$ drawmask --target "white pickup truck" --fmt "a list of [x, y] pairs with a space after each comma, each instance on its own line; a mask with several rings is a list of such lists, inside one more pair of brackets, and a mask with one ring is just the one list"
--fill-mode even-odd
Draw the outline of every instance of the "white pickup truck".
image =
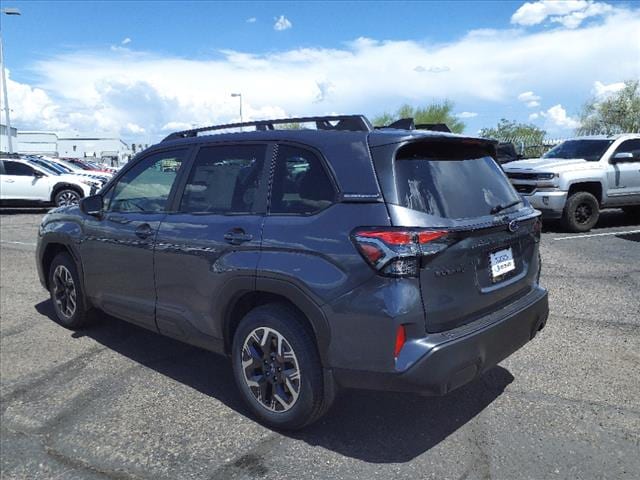
[[620, 134], [622, 135], [581, 137], [564, 141], [545, 154], [542, 158], [516, 161], [503, 165], [504, 170], [518, 192], [525, 198], [548, 219], [561, 219], [567, 229], [574, 232], [587, 232], [597, 223], [600, 210], [604, 208], [617, 207], [623, 208], [629, 214], [640, 215], [640, 134]]

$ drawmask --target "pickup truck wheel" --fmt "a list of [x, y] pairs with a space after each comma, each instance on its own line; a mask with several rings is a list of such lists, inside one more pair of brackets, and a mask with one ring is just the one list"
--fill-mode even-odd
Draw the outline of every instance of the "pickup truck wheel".
[[51, 298], [58, 323], [67, 328], [72, 329], [76, 329], [85, 325], [88, 320], [88, 313], [85, 309], [83, 292], [75, 263], [68, 253], [60, 253], [52, 261], [49, 271], [49, 280], [48, 284]]
[[75, 205], [79, 203], [81, 196], [77, 191], [69, 188], [63, 188], [55, 194], [54, 198], [54, 202], [57, 207]]
[[571, 232], [586, 232], [592, 229], [596, 224], [599, 218], [599, 204], [597, 199], [591, 193], [585, 192], [576, 192], [569, 197], [565, 206], [563, 217], [564, 226]]
[[323, 372], [315, 341], [298, 312], [286, 305], [274, 303], [260, 306], [250, 311], [241, 321], [233, 337], [232, 350], [232, 361], [235, 379], [241, 395], [255, 416], [263, 423], [271, 427], [290, 430], [299, 429], [317, 420], [329, 407], [333, 399], [333, 389], [324, 385]]

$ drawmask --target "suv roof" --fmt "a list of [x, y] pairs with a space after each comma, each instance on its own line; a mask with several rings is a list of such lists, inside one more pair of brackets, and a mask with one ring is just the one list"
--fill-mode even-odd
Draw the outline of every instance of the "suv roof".
[[[279, 119], [218, 125], [171, 133], [159, 145], [177, 144], [199, 142], [210, 142], [215, 135], [215, 141], [221, 142], [239, 140], [271, 141], [282, 140], [300, 141], [305, 143], [322, 144], [327, 141], [333, 142], [338, 138], [345, 139], [344, 135], [350, 133], [350, 139], [368, 140], [370, 146], [374, 147], [419, 138], [449, 138], [472, 139], [496, 143], [491, 140], [455, 134], [439, 130], [424, 130], [414, 128], [413, 119], [402, 119], [413, 128], [408, 129], [389, 127], [373, 127], [367, 118], [363, 115], [343, 115], [341, 116], [328, 116]], [[319, 129], [275, 129], [276, 124], [313, 123], [317, 125]], [[203, 135], [198, 135], [202, 133], [233, 129], [243, 127], [255, 127], [256, 131], [242, 132], [226, 132]], [[338, 123], [334, 126], [330, 125], [331, 121]]]

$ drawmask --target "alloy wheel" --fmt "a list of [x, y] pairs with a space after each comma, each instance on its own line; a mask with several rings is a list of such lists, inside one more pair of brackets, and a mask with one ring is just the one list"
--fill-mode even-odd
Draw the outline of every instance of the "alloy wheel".
[[260, 327], [253, 330], [245, 339], [242, 350], [242, 369], [246, 385], [260, 405], [271, 412], [281, 413], [289, 410], [296, 404], [300, 391], [300, 371], [297, 358], [290, 344], [282, 334], [272, 328], [266, 327]]
[[577, 222], [581, 224], [585, 224], [589, 221], [593, 214], [593, 210], [591, 206], [586, 203], [581, 203], [583, 204], [578, 205], [575, 211], [574, 215]]
[[64, 191], [58, 196], [58, 200], [57, 205], [60, 206], [64, 206], [75, 205], [79, 203], [79, 196], [77, 193], [70, 191]]
[[67, 319], [72, 318], [76, 311], [77, 299], [77, 293], [74, 281], [70, 271], [63, 265], [58, 265], [54, 271], [53, 278], [53, 295], [57, 308], [61, 315]]

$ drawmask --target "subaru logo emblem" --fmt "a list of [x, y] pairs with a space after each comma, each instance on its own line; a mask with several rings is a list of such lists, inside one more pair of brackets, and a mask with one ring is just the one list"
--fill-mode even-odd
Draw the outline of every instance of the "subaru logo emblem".
[[508, 224], [508, 230], [511, 232], [515, 232], [519, 229], [519, 225], [517, 221], [513, 220]]

